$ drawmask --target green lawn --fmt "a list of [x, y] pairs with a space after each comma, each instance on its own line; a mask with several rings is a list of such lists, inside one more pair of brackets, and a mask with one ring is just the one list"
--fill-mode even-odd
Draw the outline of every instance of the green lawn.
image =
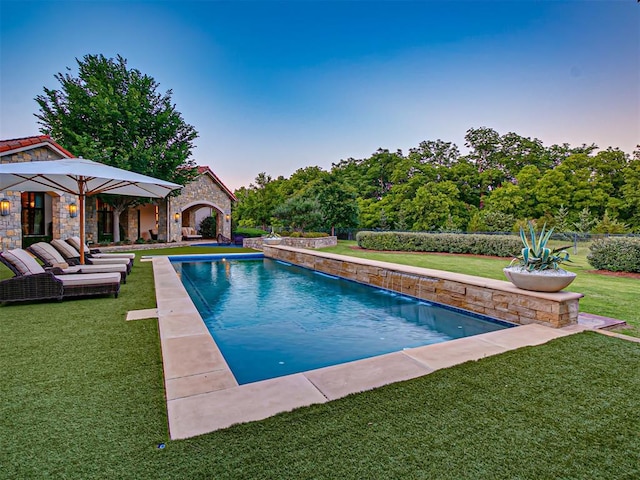
[[101, 298], [0, 307], [0, 370], [3, 376], [0, 388], [0, 478], [273, 479], [434, 479], [545, 478], [632, 479], [640, 477], [640, 448], [638, 399], [640, 395], [640, 344], [588, 332], [556, 340], [544, 346], [520, 349], [372, 391], [182, 441], [168, 441], [160, 349], [156, 320], [124, 321], [126, 311], [155, 306], [151, 264], [138, 261], [119, 298]]
[[[640, 288], [640, 279], [608, 276], [592, 273], [593, 268], [587, 262], [586, 257], [589, 252], [588, 245], [579, 244], [577, 254], [570, 249], [572, 263], [563, 264], [563, 267], [578, 274], [577, 278], [566, 290], [585, 294], [580, 301], [580, 310], [586, 312], [624, 320], [632, 327], [620, 330], [621, 333], [640, 337], [640, 311], [638, 299]], [[355, 249], [356, 242], [340, 242], [337, 247], [325, 248], [323, 251], [402, 264], [449, 271], [505, 280], [502, 270], [511, 260], [442, 254], [377, 252]]]

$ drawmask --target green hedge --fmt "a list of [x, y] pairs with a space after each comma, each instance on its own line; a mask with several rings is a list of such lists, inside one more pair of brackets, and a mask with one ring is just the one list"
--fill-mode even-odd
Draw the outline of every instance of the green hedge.
[[522, 246], [520, 238], [516, 236], [502, 235], [492, 235], [470, 234], [391, 232], [378, 232], [362, 231], [357, 234], [356, 239], [360, 247], [366, 249], [392, 251], [425, 252], [463, 253], [504, 257], [513, 257], [520, 253]]
[[283, 237], [302, 238], [320, 238], [330, 236], [326, 233], [322, 232], [295, 232], [283, 231], [278, 233]]
[[588, 262], [596, 269], [603, 270], [640, 273], [640, 238], [608, 238], [594, 241], [590, 247], [590, 252], [587, 257]]
[[261, 229], [249, 227], [238, 227], [233, 231], [233, 235], [241, 235], [245, 237], [253, 238], [257, 238], [268, 234], [269, 232], [265, 231]]

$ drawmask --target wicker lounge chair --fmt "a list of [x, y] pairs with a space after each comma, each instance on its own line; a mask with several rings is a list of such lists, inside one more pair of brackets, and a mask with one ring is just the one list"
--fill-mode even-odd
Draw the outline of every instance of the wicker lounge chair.
[[15, 249], [0, 253], [0, 261], [9, 267], [16, 276], [0, 282], [0, 303], [6, 303], [53, 299], [60, 300], [64, 298], [95, 295], [108, 295], [112, 294], [117, 298], [120, 288], [120, 281], [121, 277], [119, 273], [75, 274], [61, 275], [56, 275], [51, 271], [46, 271], [27, 251], [20, 249]]
[[51, 245], [45, 242], [37, 242], [26, 249], [43, 263], [45, 270], [53, 268], [54, 274], [78, 274], [101, 273], [110, 273], [115, 272], [121, 274], [121, 283], [126, 283], [127, 273], [127, 265], [121, 264], [85, 265], [81, 265], [69, 266], [62, 255]]
[[[69, 265], [80, 265], [80, 253], [68, 243], [59, 239], [55, 239], [50, 242], [53, 247], [55, 247]], [[126, 258], [94, 258], [93, 256], [85, 255], [85, 260], [86, 264], [94, 265], [115, 264], [127, 265], [127, 273], [131, 273], [132, 261]]]
[[[84, 248], [85, 250], [85, 255], [87, 255], [91, 258], [125, 258], [129, 259], [132, 265], [134, 261], [135, 257], [135, 253], [123, 253], [119, 252], [109, 253], [104, 253], [99, 250], [101, 249], [90, 249], [89, 246], [85, 244]], [[80, 238], [77, 236], [66, 238], [66, 242], [79, 251], [80, 249]]]
[[228, 238], [221, 234], [218, 234], [217, 237], [217, 241], [218, 245], [225, 246], [231, 245], [231, 239]]

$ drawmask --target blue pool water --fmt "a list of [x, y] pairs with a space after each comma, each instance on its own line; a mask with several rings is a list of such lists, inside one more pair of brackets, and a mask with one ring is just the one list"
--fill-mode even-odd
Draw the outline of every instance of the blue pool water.
[[243, 384], [416, 347], [511, 327], [510, 324], [440, 306], [265, 258], [261, 259], [228, 259], [217, 261], [181, 261], [174, 266], [239, 384]]

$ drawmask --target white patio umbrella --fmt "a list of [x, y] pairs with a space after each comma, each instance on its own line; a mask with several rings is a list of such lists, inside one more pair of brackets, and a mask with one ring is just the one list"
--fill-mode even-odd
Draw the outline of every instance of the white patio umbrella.
[[80, 244], [81, 263], [84, 264], [85, 227], [84, 222], [85, 215], [84, 208], [85, 197], [98, 194], [114, 194], [145, 197], [164, 198], [172, 191], [182, 187], [181, 185], [154, 178], [81, 158], [72, 158], [59, 160], [0, 164], [0, 191], [8, 190], [29, 191], [60, 191], [79, 196]]

